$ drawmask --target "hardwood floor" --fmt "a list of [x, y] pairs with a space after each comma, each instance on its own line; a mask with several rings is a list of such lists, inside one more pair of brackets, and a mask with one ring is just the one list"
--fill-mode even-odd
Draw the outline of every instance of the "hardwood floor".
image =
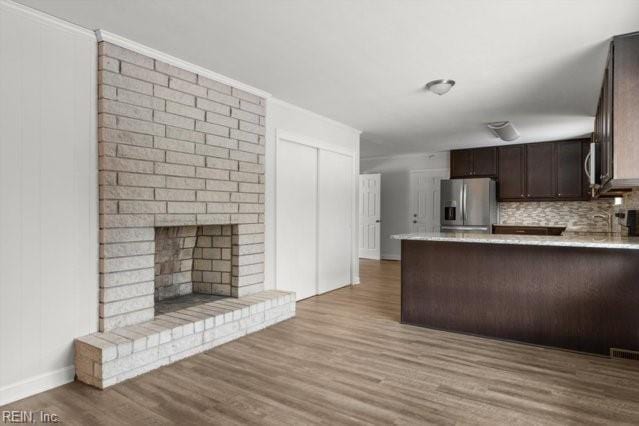
[[498, 424], [639, 423], [639, 362], [624, 361], [437, 331], [399, 324], [399, 262], [362, 261], [361, 266], [362, 285], [342, 289], [298, 303], [296, 318], [102, 391], [76, 382], [12, 404], [1, 409], [42, 410], [58, 414], [63, 422], [71, 424], [144, 424], [157, 423], [204, 424], [304, 424], [473, 423]]

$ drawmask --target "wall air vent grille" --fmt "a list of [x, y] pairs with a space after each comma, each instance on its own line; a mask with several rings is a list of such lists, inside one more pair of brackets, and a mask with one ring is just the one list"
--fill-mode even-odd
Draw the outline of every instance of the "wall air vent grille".
[[626, 359], [639, 361], [639, 352], [637, 351], [628, 350], [615, 348], [610, 348], [610, 358]]

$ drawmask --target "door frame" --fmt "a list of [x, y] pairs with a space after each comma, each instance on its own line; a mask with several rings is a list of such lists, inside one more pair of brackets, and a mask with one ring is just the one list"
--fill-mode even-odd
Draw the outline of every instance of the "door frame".
[[[272, 248], [273, 252], [273, 261], [271, 264], [273, 269], [274, 287], [278, 289], [277, 270], [277, 194], [278, 148], [281, 141], [298, 144], [312, 148], [317, 151], [317, 170], [319, 174], [319, 154], [320, 150], [328, 151], [347, 156], [351, 159], [352, 164], [360, 159], [355, 157], [354, 153], [343, 148], [318, 139], [287, 130], [276, 128], [274, 130], [275, 134], [274, 155], [273, 192], [272, 191], [273, 203], [273, 218], [272, 227], [275, 240]], [[319, 186], [320, 183], [318, 178], [316, 185], [317, 196], [316, 213], [317, 223], [315, 224], [316, 242], [316, 248], [315, 263], [316, 267], [315, 286], [315, 295], [319, 295], [319, 249], [320, 245], [319, 224], [319, 205], [320, 201]], [[354, 284], [358, 278], [354, 276], [353, 261], [353, 255], [352, 228], [357, 225], [356, 220], [353, 224], [353, 197], [351, 197], [351, 237], [349, 267], [349, 273], [351, 281], [350, 285]], [[351, 174], [351, 190], [354, 183], [353, 172]], [[353, 167], [352, 170], [358, 170]]]
[[[437, 168], [435, 169], [427, 169], [409, 170], [409, 209], [407, 221], [409, 226], [408, 229], [412, 231], [413, 219], [412, 215], [414, 210], [414, 202], [415, 202], [413, 194], [414, 193], [413, 182], [413, 175], [421, 173], [431, 172], [440, 173], [447, 177], [442, 177], [442, 180], [450, 178], [450, 168]], [[437, 206], [434, 207], [437, 208]]]

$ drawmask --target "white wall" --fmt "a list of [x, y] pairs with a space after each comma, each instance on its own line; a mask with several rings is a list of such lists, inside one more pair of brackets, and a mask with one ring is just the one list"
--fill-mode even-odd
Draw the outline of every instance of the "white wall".
[[0, 405], [73, 380], [73, 338], [97, 331], [98, 276], [97, 169], [95, 108], [96, 102], [96, 40], [93, 33], [47, 17], [43, 17], [12, 3], [0, 2]]
[[[290, 135], [296, 135], [319, 148], [325, 148], [352, 155], [352, 194], [353, 206], [357, 205], [359, 162], [359, 140], [360, 132], [357, 130], [312, 112], [273, 98], [267, 100], [267, 120], [266, 171], [266, 192], [265, 219], [266, 223], [265, 248], [265, 288], [276, 288], [275, 270], [276, 260], [276, 231], [275, 222], [277, 212], [275, 198], [276, 154], [276, 132], [284, 132]], [[352, 218], [351, 241], [351, 274], [353, 283], [359, 283], [358, 243], [357, 224], [358, 220], [357, 209], [353, 208], [351, 214]]]
[[388, 157], [362, 158], [360, 162], [361, 173], [381, 173], [381, 258], [386, 259], [400, 259], [400, 241], [390, 239], [391, 235], [409, 232], [411, 216], [410, 207], [410, 172], [418, 170], [449, 169], [449, 152]]

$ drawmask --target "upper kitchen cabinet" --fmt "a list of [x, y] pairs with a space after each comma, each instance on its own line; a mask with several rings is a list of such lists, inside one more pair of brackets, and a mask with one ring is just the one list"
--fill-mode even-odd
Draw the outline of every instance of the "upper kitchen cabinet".
[[585, 185], [586, 179], [583, 165], [589, 146], [589, 140], [569, 140], [562, 141], [515, 145], [499, 147], [499, 163], [498, 192], [500, 201], [559, 201], [582, 200], [588, 199], [588, 191]]
[[511, 201], [521, 200], [526, 198], [525, 177], [525, 145], [511, 145], [507, 146], [499, 147], [498, 151], [499, 159], [499, 167], [498, 192], [500, 200], [513, 200]]
[[594, 141], [600, 144], [600, 157], [599, 164], [601, 171], [598, 179], [602, 192], [639, 186], [639, 127], [639, 59], [639, 32], [614, 37], [610, 47], [607, 65], [604, 74], [595, 123]]
[[493, 177], [497, 176], [497, 147], [489, 147], [487, 148], [467, 149], [451, 151], [450, 165], [451, 171], [451, 178]]

